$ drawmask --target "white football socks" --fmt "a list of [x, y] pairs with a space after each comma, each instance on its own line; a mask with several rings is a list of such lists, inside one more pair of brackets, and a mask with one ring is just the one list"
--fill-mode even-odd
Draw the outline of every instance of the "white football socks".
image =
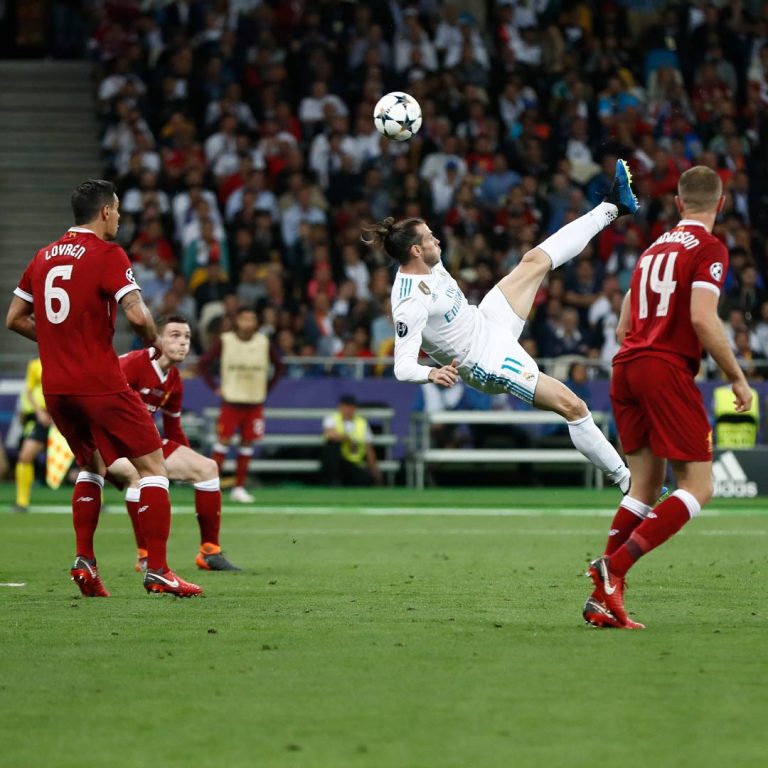
[[621, 491], [625, 493], [629, 490], [630, 480], [630, 472], [615, 449], [595, 423], [590, 412], [587, 416], [572, 422], [567, 422], [570, 436], [575, 447], [597, 467], [603, 471], [612, 482], [620, 487]]
[[652, 507], [627, 494], [623, 499], [620, 506], [625, 508], [643, 521], [651, 511]]
[[671, 495], [680, 499], [685, 505], [691, 518], [697, 517], [701, 511], [701, 506], [697, 499], [689, 492], [683, 489], [676, 489]]
[[538, 246], [548, 254], [552, 262], [552, 269], [557, 268], [580, 254], [592, 238], [600, 232], [618, 217], [618, 207], [612, 203], [602, 202], [591, 211], [569, 223], [554, 233]]

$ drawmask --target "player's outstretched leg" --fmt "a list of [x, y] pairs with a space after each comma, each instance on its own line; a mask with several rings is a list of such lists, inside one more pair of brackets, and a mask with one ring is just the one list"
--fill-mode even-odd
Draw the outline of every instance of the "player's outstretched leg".
[[595, 423], [585, 403], [560, 381], [542, 373], [537, 384], [533, 403], [538, 408], [552, 411], [560, 415], [566, 420], [571, 438], [575, 447], [611, 480], [624, 494], [628, 491], [630, 483], [630, 472], [615, 449]]
[[631, 187], [631, 175], [627, 163], [619, 158], [616, 165], [616, 172], [612, 186], [604, 201], [586, 214], [567, 224], [544, 241], [538, 247], [549, 255], [554, 269], [564, 264], [581, 253], [589, 241], [619, 216], [634, 213], [638, 208], [637, 200]]
[[639, 209], [639, 203], [631, 187], [632, 177], [628, 164], [622, 159], [618, 159], [616, 163], [616, 167], [614, 180], [610, 189], [603, 202], [615, 205], [619, 216], [633, 214]]
[[616, 175], [611, 189], [603, 202], [587, 213], [564, 226], [536, 247], [525, 253], [520, 263], [497, 284], [515, 313], [523, 320], [528, 317], [541, 284], [549, 272], [566, 263], [580, 254], [592, 238], [613, 222], [617, 217], [637, 210], [637, 202], [631, 187], [631, 178], [628, 167], [623, 160], [618, 160], [616, 168]]

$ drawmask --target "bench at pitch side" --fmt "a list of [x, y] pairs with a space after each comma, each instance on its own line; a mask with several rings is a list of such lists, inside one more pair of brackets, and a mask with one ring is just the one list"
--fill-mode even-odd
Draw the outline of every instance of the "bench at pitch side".
[[[489, 426], [512, 425], [520, 426], [550, 424], [561, 425], [566, 423], [559, 415], [546, 411], [478, 411], [464, 410], [413, 414], [411, 422], [411, 453], [407, 468], [407, 478], [409, 486], [424, 489], [427, 466], [474, 466], [486, 470], [512, 464], [565, 465], [584, 466], [585, 485], [603, 488], [603, 473], [576, 449], [546, 448], [448, 448], [444, 449], [431, 447], [431, 426], [436, 425], [484, 425]], [[606, 435], [610, 421], [610, 413], [593, 411], [593, 419]]]
[[[249, 462], [249, 470], [255, 473], [304, 474], [318, 474], [321, 470], [320, 452], [325, 441], [322, 432], [322, 422], [327, 415], [335, 412], [336, 408], [298, 407], [265, 407], [264, 412], [266, 431], [264, 437], [254, 445], [258, 452]], [[391, 425], [395, 414], [394, 409], [386, 407], [357, 407], [357, 413], [367, 419], [370, 425], [380, 426], [381, 432], [372, 434], [372, 444], [376, 447], [382, 447], [384, 455], [378, 460], [379, 468], [391, 484], [401, 465], [400, 460], [392, 458], [393, 449], [399, 440], [391, 431]], [[205, 408], [202, 417], [184, 414], [185, 428], [198, 433], [207, 451], [216, 439], [215, 425], [220, 411], [216, 408]], [[269, 450], [295, 447], [316, 448], [317, 457], [299, 458], [264, 456], [264, 448]], [[281, 430], [284, 421], [299, 421], [312, 422], [313, 432], [290, 432]], [[235, 463], [233, 458], [224, 462], [224, 471], [233, 472]], [[238, 445], [239, 435], [234, 435], [232, 446]]]

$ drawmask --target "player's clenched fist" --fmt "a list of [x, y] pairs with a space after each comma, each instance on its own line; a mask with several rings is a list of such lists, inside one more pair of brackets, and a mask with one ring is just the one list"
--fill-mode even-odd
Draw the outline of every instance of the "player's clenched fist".
[[458, 370], [457, 368], [458, 360], [453, 360], [450, 364], [436, 369], [432, 369], [428, 377], [430, 382], [437, 384], [446, 388], [453, 386], [458, 380]]

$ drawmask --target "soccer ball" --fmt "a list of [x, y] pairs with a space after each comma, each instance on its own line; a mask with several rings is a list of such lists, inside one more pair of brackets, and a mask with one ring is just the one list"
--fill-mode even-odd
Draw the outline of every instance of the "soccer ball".
[[374, 110], [374, 123], [377, 130], [387, 138], [397, 141], [406, 141], [419, 131], [422, 123], [422, 114], [420, 106], [414, 97], [404, 92], [394, 91], [383, 96], [377, 103]]

